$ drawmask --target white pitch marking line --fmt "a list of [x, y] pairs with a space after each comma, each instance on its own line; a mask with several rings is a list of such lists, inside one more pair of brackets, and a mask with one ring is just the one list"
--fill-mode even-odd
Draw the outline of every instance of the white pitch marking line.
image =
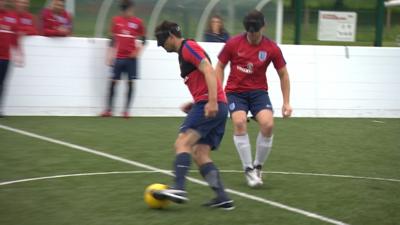
[[[175, 176], [172, 172], [166, 171], [159, 168], [155, 167], [135, 161], [126, 159], [121, 157], [99, 151], [85, 147], [54, 139], [36, 134], [18, 129], [13, 128], [8, 126], [0, 125], [0, 128], [6, 130], [23, 135], [46, 141], [52, 143], [64, 146], [82, 151], [118, 161], [138, 167], [171, 176]], [[270, 205], [279, 208], [296, 213], [312, 218], [329, 223], [337, 225], [350, 225], [343, 222], [333, 219], [314, 213], [293, 207], [277, 202], [262, 198], [242, 192], [231, 189], [226, 189], [227, 192], [238, 196]], [[189, 181], [205, 186], [209, 186], [206, 182], [190, 177], [186, 177]]]
[[384, 124], [386, 122], [377, 120], [372, 120], [371, 122], [375, 123], [379, 123]]
[[[269, 174], [273, 174], [292, 175], [311, 176], [333, 177], [342, 178], [359, 179], [384, 181], [395, 182], [400, 182], [400, 179], [388, 178], [373, 177], [357, 176], [350, 175], [334, 174], [315, 173], [297, 172], [292, 172], [274, 171], [264, 171], [263, 173]], [[219, 172], [226, 173], [243, 173], [243, 171], [237, 170], [222, 170]]]
[[[134, 174], [155, 173], [159, 172], [146, 170], [147, 171], [140, 171], [136, 170], [134, 171], [122, 171], [100, 172], [83, 173], [69, 174], [58, 175], [39, 177], [27, 178], [23, 179], [8, 181], [0, 182], [0, 186], [2, 186], [19, 183], [35, 181], [42, 180], [54, 179], [63, 178], [73, 177], [88, 176], [105, 175], [124, 174]], [[381, 181], [400, 182], [400, 180], [396, 179], [383, 178], [369, 177], [363, 177], [347, 175], [326, 174], [310, 173], [289, 172], [273, 171], [267, 171], [269, 172], [264, 171], [263, 173], [273, 174], [290, 175], [316, 176], [331, 177], [347, 178], [354, 179], [377, 180]], [[243, 171], [237, 170], [220, 170], [220, 173], [243, 173]], [[190, 173], [199, 172], [196, 170], [190, 170]]]
[[40, 177], [36, 177], [23, 179], [10, 181], [0, 182], [0, 186], [8, 185], [13, 184], [26, 182], [42, 180], [54, 179], [72, 177], [91, 176], [100, 175], [104, 175], [123, 174], [134, 174], [153, 173], [159, 173], [155, 171], [113, 171], [111, 172], [103, 172], [83, 173], [69, 174], [57, 175]]

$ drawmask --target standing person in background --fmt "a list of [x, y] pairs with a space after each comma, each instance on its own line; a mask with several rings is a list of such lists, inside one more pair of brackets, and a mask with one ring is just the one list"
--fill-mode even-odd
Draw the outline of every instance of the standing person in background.
[[18, 23], [16, 15], [7, 8], [6, 4], [6, 0], [0, 0], [0, 117], [3, 117], [2, 110], [2, 103], [4, 92], [4, 86], [10, 63], [11, 59], [11, 55], [12, 49], [14, 54], [12, 59], [17, 66], [23, 66], [23, 56], [22, 51], [19, 45]]
[[[233, 139], [241, 160], [247, 182], [250, 187], [255, 187], [263, 184], [262, 177], [262, 168], [272, 148], [274, 119], [273, 121], [273, 108], [268, 93], [268, 88], [266, 74], [267, 67], [272, 62], [279, 76], [283, 99], [282, 114], [284, 118], [289, 118], [292, 112], [292, 108], [290, 104], [290, 82], [285, 60], [280, 49], [277, 44], [263, 35], [265, 24], [264, 15], [256, 9], [247, 14], [243, 22], [246, 32], [230, 39], [226, 44], [219, 55], [219, 61], [216, 67], [216, 72], [222, 83], [224, 79], [224, 68], [230, 62], [231, 69], [225, 89], [228, 98], [229, 108], [234, 128], [234, 135]], [[253, 162], [250, 142], [247, 130], [247, 116], [249, 110], [259, 125], [260, 130], [256, 142], [256, 152], [255, 161]]]
[[227, 31], [224, 29], [224, 25], [223, 21], [221, 17], [217, 15], [213, 15], [215, 16], [212, 16], [209, 22], [209, 26], [207, 31], [205, 32], [204, 37], [204, 41], [207, 42], [225, 42], [229, 39], [229, 35]]
[[65, 10], [65, 0], [52, 0], [50, 6], [42, 11], [41, 18], [42, 28], [42, 32], [44, 36], [53, 37], [66, 37], [72, 35], [72, 18], [70, 14]]
[[16, 12], [18, 19], [18, 29], [20, 34], [23, 35], [38, 35], [38, 34], [35, 17], [29, 12], [30, 0], [16, 0], [15, 2], [15, 6]]
[[123, 118], [130, 118], [129, 109], [133, 93], [133, 80], [138, 79], [137, 72], [137, 59], [141, 52], [145, 43], [145, 28], [141, 19], [135, 16], [134, 11], [134, 2], [130, 0], [123, 0], [120, 5], [121, 15], [113, 17], [111, 26], [112, 38], [111, 43], [107, 55], [107, 62], [109, 66], [113, 66], [113, 75], [110, 81], [109, 89], [107, 99], [107, 109], [100, 115], [103, 117], [111, 117], [113, 109], [113, 102], [116, 85], [121, 78], [122, 73], [126, 73], [128, 76], [128, 88], [125, 105], [123, 113]]

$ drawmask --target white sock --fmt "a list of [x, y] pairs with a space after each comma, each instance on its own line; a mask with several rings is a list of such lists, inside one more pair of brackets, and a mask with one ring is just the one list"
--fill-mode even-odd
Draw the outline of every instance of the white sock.
[[252, 162], [252, 158], [251, 147], [249, 138], [248, 134], [244, 134], [246, 135], [238, 136], [234, 135], [233, 138], [234, 142], [242, 163], [243, 169], [245, 169], [248, 167], [253, 168]]
[[261, 132], [259, 132], [256, 143], [256, 154], [254, 163], [255, 167], [257, 165], [263, 165], [268, 157], [271, 151], [272, 147], [273, 140], [273, 136], [269, 137], [264, 137]]

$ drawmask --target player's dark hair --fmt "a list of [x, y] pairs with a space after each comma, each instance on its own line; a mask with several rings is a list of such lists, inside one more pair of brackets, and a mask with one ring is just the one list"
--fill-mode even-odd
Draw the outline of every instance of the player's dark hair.
[[252, 10], [246, 15], [243, 21], [243, 24], [247, 32], [258, 32], [265, 24], [265, 20], [264, 16], [260, 11], [256, 10]]
[[129, 9], [130, 8], [135, 6], [135, 2], [131, 0], [122, 0], [120, 4], [120, 8], [122, 12], [123, 10], [123, 12]]
[[157, 39], [157, 45], [160, 46], [164, 46], [165, 42], [171, 34], [172, 35], [173, 35], [177, 37], [177, 38], [181, 38], [182, 36], [181, 29], [179, 25], [177, 23], [165, 20], [162, 23], [156, 27], [155, 31], [155, 35]]
[[156, 27], [155, 32], [155, 34], [160, 33], [167, 33], [172, 34], [177, 37], [180, 38], [182, 37], [181, 30], [180, 26], [177, 23], [165, 20], [160, 24], [160, 25]]

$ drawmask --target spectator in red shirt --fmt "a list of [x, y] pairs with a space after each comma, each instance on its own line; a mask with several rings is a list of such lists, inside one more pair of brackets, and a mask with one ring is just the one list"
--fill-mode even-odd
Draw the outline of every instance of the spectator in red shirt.
[[70, 14], [65, 10], [65, 0], [52, 0], [52, 1], [49, 7], [44, 9], [41, 16], [42, 24], [42, 31], [44, 36], [53, 37], [64, 37], [72, 35], [72, 18]]
[[21, 35], [38, 35], [38, 33], [36, 23], [36, 18], [29, 12], [30, 0], [16, 0], [15, 4], [16, 12], [18, 19], [18, 30]]
[[1, 113], [2, 105], [2, 100], [4, 89], [4, 85], [9, 67], [11, 58], [11, 50], [14, 50], [15, 53], [13, 59], [14, 63], [18, 66], [22, 66], [23, 62], [22, 61], [22, 52], [19, 46], [19, 42], [18, 25], [17, 18], [15, 14], [6, 8], [6, 0], [0, 0], [0, 117], [2, 117], [2, 111]]
[[122, 73], [126, 73], [128, 77], [128, 88], [126, 102], [123, 113], [124, 118], [129, 118], [129, 111], [128, 113], [133, 92], [133, 80], [138, 79], [137, 72], [137, 58], [142, 50], [145, 39], [145, 29], [142, 20], [139, 18], [134, 16], [134, 2], [130, 0], [123, 0], [120, 5], [121, 11], [121, 15], [115, 16], [112, 20], [111, 30], [112, 34], [112, 39], [107, 58], [109, 66], [113, 66], [113, 75], [111, 79], [108, 96], [107, 97], [107, 107], [101, 116], [106, 117], [112, 116], [113, 101], [115, 85], [121, 78]]

